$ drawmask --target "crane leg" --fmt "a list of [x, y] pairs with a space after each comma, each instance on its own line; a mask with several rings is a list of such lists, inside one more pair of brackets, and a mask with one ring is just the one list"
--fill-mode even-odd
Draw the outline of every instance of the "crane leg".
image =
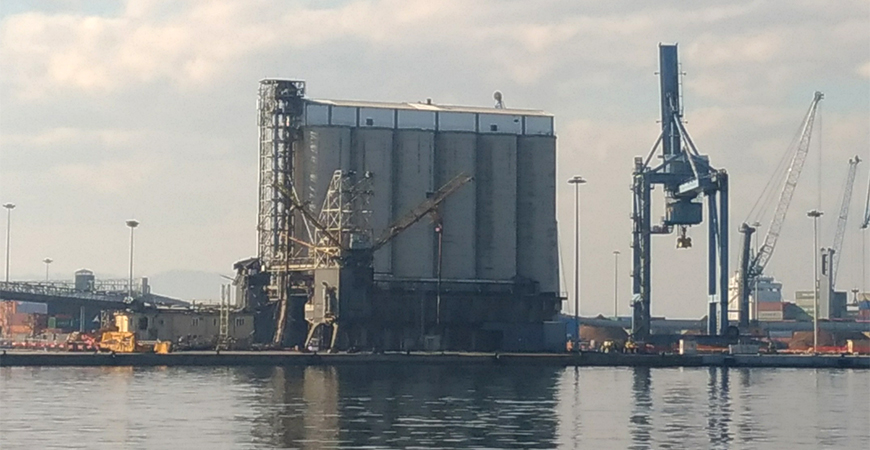
[[718, 303], [716, 294], [717, 286], [716, 282], [717, 252], [717, 209], [716, 200], [713, 195], [708, 195], [708, 255], [708, 300], [707, 323], [707, 335], [715, 335], [717, 330], [717, 308]]
[[728, 225], [729, 219], [728, 178], [726, 173], [722, 170], [719, 174], [719, 216], [718, 242], [719, 246], [719, 287], [720, 293], [719, 302], [720, 306], [719, 327], [719, 335], [725, 335], [729, 326], [728, 309], [729, 265], [729, 254]]

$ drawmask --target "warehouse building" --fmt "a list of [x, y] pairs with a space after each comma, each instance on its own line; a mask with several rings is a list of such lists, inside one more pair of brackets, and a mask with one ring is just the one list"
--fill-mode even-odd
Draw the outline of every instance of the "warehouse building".
[[373, 253], [373, 285], [366, 314], [344, 327], [365, 329], [352, 340], [357, 344], [397, 348], [433, 348], [534, 350], [546, 346], [546, 324], [560, 311], [555, 204], [555, 136], [553, 115], [535, 110], [438, 105], [429, 100], [418, 103], [394, 103], [308, 99], [302, 82], [286, 80], [262, 80], [260, 87], [260, 175], [259, 256], [265, 271], [272, 273], [269, 297], [273, 300], [287, 298], [288, 323], [296, 323], [306, 309], [308, 324], [316, 324], [320, 287], [313, 284], [311, 253], [311, 224], [300, 216], [275, 187], [286, 186], [315, 216], [321, 209], [335, 173], [365, 175], [371, 184], [365, 207], [368, 225], [375, 236], [455, 177], [465, 173], [474, 179], [448, 197], [432, 216], [413, 225]]

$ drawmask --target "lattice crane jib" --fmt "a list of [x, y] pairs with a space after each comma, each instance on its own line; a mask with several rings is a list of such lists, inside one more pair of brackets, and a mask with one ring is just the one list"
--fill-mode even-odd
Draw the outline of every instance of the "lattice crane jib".
[[863, 229], [870, 227], [870, 179], [868, 179], [868, 187], [867, 194], [865, 202], [865, 207], [863, 220], [860, 228]]
[[763, 241], [750, 267], [750, 276], [756, 277], [761, 274], [769, 261], [775, 249], [778, 238], [780, 234], [796, 187], [809, 151], [817, 108], [819, 103], [824, 97], [823, 93], [816, 91], [803, 123], [799, 142], [788, 169], [781, 193]]
[[862, 161], [857, 155], [849, 161], [849, 166], [846, 179], [844, 185], [843, 195], [837, 219], [837, 224], [833, 244], [833, 252], [831, 268], [831, 285], [835, 286], [840, 258], [850, 209], [853, 189], [857, 171], [857, 165]]
[[740, 299], [740, 318], [741, 324], [748, 324], [749, 294], [755, 282], [763, 273], [774, 252], [785, 221], [786, 216], [809, 151], [814, 125], [815, 118], [819, 103], [824, 97], [823, 93], [816, 91], [802, 122], [798, 141], [785, 175], [785, 179], [772, 217], [761, 245], [753, 256], [750, 250], [751, 235], [756, 231], [757, 224], [750, 225], [746, 223], [742, 224], [740, 230], [743, 236], [740, 268], [738, 274], [738, 295]]

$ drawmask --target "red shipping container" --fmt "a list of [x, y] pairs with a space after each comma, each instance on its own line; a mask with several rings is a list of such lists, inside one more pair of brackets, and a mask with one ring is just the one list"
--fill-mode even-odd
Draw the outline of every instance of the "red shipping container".
[[757, 311], [777, 312], [781, 312], [783, 309], [783, 302], [757, 302]]

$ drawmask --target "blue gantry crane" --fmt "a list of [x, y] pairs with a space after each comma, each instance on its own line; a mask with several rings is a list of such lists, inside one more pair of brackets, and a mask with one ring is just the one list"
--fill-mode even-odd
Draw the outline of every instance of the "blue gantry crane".
[[[650, 334], [651, 310], [651, 235], [678, 233], [677, 248], [691, 248], [691, 239], [686, 233], [689, 226], [701, 224], [703, 220], [703, 203], [706, 196], [708, 231], [708, 335], [725, 334], [728, 328], [727, 299], [728, 281], [728, 176], [725, 170], [712, 168], [708, 156], [700, 154], [684, 126], [680, 87], [680, 70], [677, 45], [659, 44], [661, 107], [661, 132], [648, 156], [635, 158], [632, 189], [633, 193], [633, 293], [632, 338], [638, 341], [648, 341]], [[654, 185], [662, 185], [666, 199], [665, 217], [662, 223], [653, 226], [651, 216], [651, 192]], [[654, 167], [649, 164], [660, 148], [661, 163]]]

